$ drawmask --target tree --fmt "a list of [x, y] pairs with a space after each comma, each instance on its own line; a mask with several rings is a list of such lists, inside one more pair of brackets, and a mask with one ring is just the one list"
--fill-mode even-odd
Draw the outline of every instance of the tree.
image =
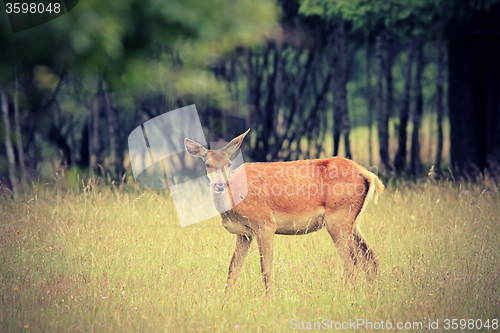
[[[389, 117], [388, 109], [387, 105], [384, 105], [384, 87], [383, 83], [384, 79], [384, 52], [387, 48], [385, 39], [383, 35], [379, 34], [376, 38], [376, 48], [377, 70], [377, 111], [379, 146], [380, 159], [386, 170], [391, 172], [392, 168], [389, 156], [389, 131], [388, 127]], [[385, 86], [385, 91], [386, 97], [390, 95], [387, 84]], [[385, 68], [386, 71], [391, 71], [392, 67], [390, 68]], [[387, 97], [386, 104], [388, 99]]]
[[[335, 21], [342, 20], [348, 22], [351, 31], [361, 31], [364, 36], [366, 51], [369, 52], [370, 35], [375, 35], [376, 85], [376, 102], [380, 159], [386, 171], [392, 171], [394, 167], [390, 158], [389, 145], [389, 120], [392, 115], [393, 103], [393, 78], [392, 71], [395, 55], [394, 42], [395, 38], [415, 36], [416, 32], [430, 26], [437, 14], [435, 1], [428, 0], [396, 2], [389, 4], [385, 1], [341, 0], [303, 0], [302, 5], [302, 12], [311, 15], [316, 14], [330, 18]], [[402, 168], [401, 161], [406, 161], [406, 125], [407, 119], [403, 119], [403, 126], [400, 130], [399, 140], [400, 144], [398, 159], [399, 167]], [[367, 82], [368, 108], [371, 107], [370, 85], [371, 73], [369, 64], [367, 64]], [[401, 112], [403, 116], [407, 115], [408, 109], [405, 105], [409, 103], [409, 90], [405, 96], [406, 100], [402, 102]], [[371, 128], [370, 126], [369, 143], [369, 155], [371, 155]], [[371, 109], [368, 113], [369, 121], [371, 127]], [[411, 62], [410, 71], [406, 80], [411, 80]], [[419, 149], [419, 145], [413, 144], [414, 149]], [[414, 138], [418, 140], [417, 131]]]
[[414, 178], [420, 174], [422, 163], [420, 153], [420, 129], [421, 119], [423, 112], [423, 100], [422, 83], [423, 61], [423, 36], [421, 35], [417, 37], [416, 44], [416, 54], [415, 58], [416, 68], [414, 89], [415, 91], [415, 104], [412, 117], [413, 123], [413, 129], [411, 139], [410, 168], [411, 174]]
[[437, 146], [435, 159], [434, 166], [438, 173], [440, 173], [442, 157], [443, 146], [444, 138], [443, 130], [444, 106], [444, 77], [443, 73], [445, 69], [445, 41], [443, 29], [439, 29], [441, 30], [436, 41], [438, 54], [437, 61], [436, 93], [436, 102], [437, 124]]
[[18, 180], [16, 174], [15, 159], [13, 147], [11, 140], [11, 135], [9, 113], [9, 104], [7, 99], [7, 95], [4, 89], [0, 86], [0, 96], [1, 110], [2, 112], [5, 131], [5, 147], [7, 152], [8, 164], [8, 171], [14, 197], [18, 197], [16, 196], [19, 195], [20, 191]]
[[[252, 46], [258, 44], [274, 29], [277, 12], [275, 4], [269, 0], [246, 1], [213, 0], [203, 1], [151, 1], [128, 0], [103, 3], [96, 0], [90, 0], [80, 4], [73, 10], [55, 20], [14, 35], [4, 25], [0, 29], [0, 43], [2, 50], [0, 54], [0, 84], [7, 94], [19, 95], [19, 117], [15, 114], [25, 138], [16, 139], [18, 144], [24, 143], [31, 169], [35, 169], [41, 159], [39, 145], [47, 143], [62, 150], [68, 162], [77, 161], [82, 167], [95, 166], [105, 160], [103, 155], [110, 155], [109, 166], [114, 178], [121, 178], [123, 167], [123, 146], [118, 143], [126, 131], [138, 125], [133, 101], [145, 95], [160, 93], [175, 101], [195, 95], [198, 99], [225, 94], [223, 89], [217, 85], [210, 73], [210, 66], [215, 58], [240, 46]], [[13, 67], [18, 69], [19, 87], [13, 90], [14, 74]], [[16, 156], [23, 152], [17, 144], [13, 149]], [[191, 89], [195, 83], [198, 89]], [[216, 102], [224, 99], [214, 98]]]
[[308, 1], [302, 1], [301, 12], [307, 15], [318, 15], [324, 19], [328, 25], [333, 26], [333, 32], [330, 41], [333, 52], [330, 64], [332, 72], [334, 109], [333, 148], [333, 154], [338, 155], [341, 135], [344, 139], [344, 145], [345, 155], [348, 159], [352, 157], [349, 137], [350, 130], [349, 111], [347, 99], [347, 84], [349, 80], [348, 73], [348, 32], [346, 27], [348, 22], [343, 19], [342, 10], [342, 6], [334, 2], [326, 1], [320, 1], [316, 2]]
[[336, 61], [333, 62], [332, 66], [332, 70], [336, 70], [333, 76], [334, 85], [334, 155], [337, 156], [341, 133], [344, 138], [344, 142], [345, 158], [351, 158], [351, 153], [349, 137], [350, 128], [348, 107], [347, 100], [348, 64], [348, 52], [347, 37], [345, 29], [345, 22], [341, 19], [340, 19], [335, 29], [335, 36], [334, 41], [336, 45], [335, 52]]
[[457, 175], [469, 177], [473, 179], [479, 174], [488, 170], [495, 172], [496, 166], [500, 165], [500, 102], [498, 93], [500, 89], [500, 62], [500, 46], [498, 35], [500, 28], [500, 2], [492, 5], [493, 1], [489, 1], [491, 7], [488, 12], [484, 7], [465, 18], [456, 13], [448, 25], [448, 52], [449, 88], [448, 93], [450, 124], [451, 162], [453, 169]]
[[399, 117], [400, 119], [398, 135], [398, 149], [395, 158], [394, 166], [397, 172], [402, 172], [406, 166], [407, 146], [407, 126], [409, 118], [410, 108], [410, 96], [412, 76], [413, 61], [416, 45], [415, 39], [408, 42], [407, 58], [408, 57], [405, 70], [404, 81], [405, 82], [400, 104], [400, 108]]

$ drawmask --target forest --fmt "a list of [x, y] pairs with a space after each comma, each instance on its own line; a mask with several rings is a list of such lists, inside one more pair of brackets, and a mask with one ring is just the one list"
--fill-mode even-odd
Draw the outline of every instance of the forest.
[[252, 127], [251, 139], [243, 149], [250, 161], [293, 160], [341, 155], [377, 167], [383, 176], [421, 177], [432, 167], [436, 174], [446, 173], [473, 178], [485, 173], [498, 174], [499, 142], [498, 24], [499, 6], [495, 1], [465, 1], [425, 0], [391, 3], [380, 1], [292, 1], [225, 4], [222, 12], [218, 2], [203, 4], [167, 2], [161, 4], [129, 0], [103, 6], [91, 1], [78, 6], [78, 13], [69, 13], [47, 24], [13, 34], [4, 19], [0, 37], [2, 49], [0, 57], [2, 114], [0, 140], [0, 178], [4, 186], [18, 192], [36, 178], [49, 179], [58, 171], [69, 170], [73, 175], [93, 173], [122, 182], [129, 173], [126, 139], [131, 130], [145, 121], [182, 106], [196, 104], [208, 141], [227, 139]]

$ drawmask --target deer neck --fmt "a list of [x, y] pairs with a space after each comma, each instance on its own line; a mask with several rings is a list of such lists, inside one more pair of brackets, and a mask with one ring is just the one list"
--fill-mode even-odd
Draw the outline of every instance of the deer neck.
[[218, 193], [212, 192], [212, 199], [215, 207], [217, 211], [221, 214], [222, 214], [231, 210], [233, 209], [234, 203], [231, 190], [229, 186], [228, 185], [226, 189], [227, 190], [222, 193]]

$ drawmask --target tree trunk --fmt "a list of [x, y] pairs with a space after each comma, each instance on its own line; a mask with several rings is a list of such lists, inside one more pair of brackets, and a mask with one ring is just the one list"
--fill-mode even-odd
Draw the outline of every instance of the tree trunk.
[[[296, 59], [297, 69], [294, 85], [292, 104], [290, 114], [288, 118], [292, 122], [294, 122], [294, 127], [300, 126], [304, 123], [303, 116], [303, 112], [298, 111], [303, 109], [302, 100], [303, 92], [305, 91], [308, 81], [314, 81], [307, 79], [311, 77], [313, 65], [316, 58], [316, 51], [309, 48], [306, 62], [304, 66], [300, 66], [300, 54]], [[292, 157], [297, 154], [298, 150], [294, 151], [291, 148], [292, 144], [296, 143], [297, 147], [299, 148], [301, 134], [296, 130], [289, 130], [293, 127], [289, 123], [288, 128], [288, 134], [285, 138], [288, 142], [285, 149], [289, 152], [285, 158], [287, 160], [293, 159]], [[298, 70], [303, 68], [303, 70]]]
[[368, 120], [368, 158], [369, 166], [373, 165], [372, 151], [373, 147], [372, 148], [373, 141], [372, 143], [373, 120], [373, 100], [371, 80], [371, 73], [372, 69], [371, 62], [371, 49], [369, 37], [368, 32], [365, 37], [366, 65], [366, 93]]
[[479, 11], [474, 13], [469, 21], [464, 23], [454, 20], [450, 22], [448, 33], [448, 68], [449, 78], [448, 101], [451, 132], [450, 139], [451, 164], [456, 176], [463, 176], [474, 177], [489, 167], [492, 174], [500, 175], [500, 79], [500, 47], [498, 32], [500, 28], [500, 3], [493, 4], [489, 11]]
[[382, 34], [381, 34], [376, 37], [377, 75], [377, 104], [378, 122], [379, 150], [381, 161], [386, 171], [392, 171], [392, 167], [389, 158], [389, 152], [388, 119], [387, 108], [384, 108], [383, 73], [384, 72], [383, 65], [384, 61], [383, 56], [383, 52], [385, 48], [384, 38]]
[[88, 168], [90, 164], [90, 157], [89, 152], [90, 154], [89, 133], [89, 123], [88, 125], [89, 119], [84, 125], [82, 128], [81, 135], [81, 141], [79, 153], [79, 160], [77, 161], [77, 165], [81, 168]]
[[276, 86], [279, 58], [279, 52], [278, 47], [275, 42], [267, 46], [271, 49], [268, 57], [273, 57], [271, 68], [271, 74], [269, 78], [268, 78], [266, 90], [267, 90], [267, 98], [265, 106], [264, 118], [262, 119], [263, 123], [263, 129], [262, 133], [263, 143], [263, 155], [265, 159], [272, 158], [269, 153], [270, 153], [270, 145], [271, 141], [274, 136], [275, 122], [276, 98]]
[[[385, 116], [388, 124], [390, 118], [393, 114], [393, 79], [392, 70], [394, 63], [394, 51], [393, 38], [389, 31], [386, 35], [386, 64], [385, 68], [386, 84], [386, 112]], [[387, 135], [389, 139], [389, 131], [387, 131]]]
[[240, 91], [239, 82], [237, 74], [237, 64], [238, 58], [241, 54], [241, 50], [240, 50], [231, 57], [230, 62], [230, 68], [229, 72], [230, 82], [233, 83], [228, 85], [233, 87], [230, 88], [230, 91], [234, 92], [232, 98], [235, 103], [237, 108], [241, 105], [240, 96]]
[[444, 112], [443, 91], [443, 75], [445, 63], [445, 45], [444, 34], [440, 32], [437, 42], [437, 49], [438, 53], [437, 66], [436, 91], [436, 101], [437, 123], [437, 145], [435, 161], [434, 165], [436, 173], [440, 174], [441, 163], [442, 159], [443, 141], [443, 126], [442, 124]]
[[337, 31], [337, 37], [336, 39], [338, 47], [338, 59], [339, 71], [338, 90], [339, 104], [341, 115], [341, 128], [344, 139], [345, 157], [347, 158], [351, 158], [350, 141], [349, 142], [350, 125], [348, 112], [347, 93], [346, 85], [348, 80], [347, 49], [347, 42], [346, 38], [345, 25], [344, 21], [341, 21], [338, 26]]
[[403, 171], [406, 165], [407, 149], [407, 126], [409, 117], [411, 84], [413, 60], [415, 51], [415, 41], [411, 40], [407, 50], [408, 57], [405, 72], [405, 81], [403, 93], [401, 98], [400, 113], [399, 111], [400, 121], [398, 132], [398, 149], [396, 154], [394, 163], [396, 171], [400, 173]]
[[276, 122], [275, 129], [274, 128], [275, 136], [275, 140], [272, 153], [273, 160], [277, 159], [279, 151], [281, 150], [281, 145], [282, 141], [279, 139], [284, 136], [285, 130], [284, 101], [283, 102], [284, 90], [284, 71], [286, 67], [286, 62], [287, 58], [283, 56], [283, 45], [280, 41], [277, 46], [277, 73], [275, 83]]
[[89, 126], [90, 124], [89, 137], [89, 148], [90, 164], [89, 166], [91, 173], [98, 172], [98, 166], [102, 164], [101, 159], [101, 150], [100, 127], [99, 125], [100, 121], [100, 115], [102, 104], [102, 94], [103, 90], [102, 83], [103, 85], [102, 79], [99, 79], [97, 91], [91, 103], [90, 108], [90, 119]]
[[109, 94], [108, 87], [106, 87], [103, 92], [104, 92], [105, 105], [107, 117], [110, 149], [110, 154], [109, 154], [112, 172], [116, 180], [120, 180], [122, 176], [123, 172], [123, 163], [121, 154], [120, 143], [118, 111], [115, 106]]
[[[248, 52], [247, 56], [249, 87], [249, 96], [251, 100], [250, 106], [251, 110], [251, 123], [252, 123], [256, 133], [256, 137], [255, 146], [252, 152], [252, 160], [265, 161], [267, 153], [266, 146], [268, 147], [267, 134], [264, 130], [264, 126], [268, 126], [261, 120], [265, 119], [265, 111], [261, 106], [261, 100], [263, 97], [261, 86], [265, 83], [264, 76], [265, 71], [268, 69], [268, 62], [271, 55], [271, 49], [270, 45], [267, 45], [262, 55], [263, 56], [256, 54], [255, 57], [251, 51]], [[260, 64], [260, 58], [262, 58], [262, 63]]]
[[[255, 91], [254, 87], [256, 79], [256, 75], [253, 63], [253, 51], [249, 48], [245, 48], [244, 57], [245, 55], [246, 66], [244, 66], [246, 79], [246, 91], [247, 111], [249, 115], [250, 123], [252, 127], [257, 118], [258, 120], [257, 111], [255, 108], [256, 100]], [[253, 151], [250, 155], [252, 160], [255, 160], [256, 155]], [[255, 144], [254, 151], [257, 145]]]
[[[316, 140], [320, 135], [321, 109], [328, 93], [331, 88], [332, 74], [331, 70], [321, 83], [321, 89], [314, 94], [314, 104], [307, 118], [304, 135], [308, 135], [311, 140], [314, 136]], [[315, 157], [317, 157], [316, 152], [315, 151]]]
[[338, 156], [340, 140], [341, 132], [342, 114], [340, 98], [339, 93], [340, 80], [340, 70], [339, 59], [337, 50], [334, 50], [332, 57], [331, 68], [333, 83], [333, 110], [334, 114], [333, 131], [333, 155]]
[[15, 126], [16, 142], [19, 162], [21, 174], [21, 184], [20, 189], [24, 191], [27, 184], [27, 175], [25, 165], [24, 149], [22, 141], [20, 121], [19, 107], [18, 98], [18, 87], [17, 70], [16, 73], [15, 83], [14, 102], [14, 120]]
[[415, 177], [419, 175], [421, 171], [420, 143], [419, 132], [423, 107], [422, 83], [423, 61], [423, 36], [421, 35], [417, 37], [416, 62], [415, 87], [415, 106], [413, 116], [413, 128], [411, 144], [411, 156], [410, 167], [412, 176]]
[[6, 93], [3, 88], [0, 88], [0, 92], [1, 106], [5, 131], [5, 146], [7, 155], [9, 176], [11, 183], [12, 189], [15, 199], [20, 194], [20, 190], [18, 181], [15, 172], [16, 168], [15, 157], [11, 139], [11, 135], [9, 115], [9, 106]]

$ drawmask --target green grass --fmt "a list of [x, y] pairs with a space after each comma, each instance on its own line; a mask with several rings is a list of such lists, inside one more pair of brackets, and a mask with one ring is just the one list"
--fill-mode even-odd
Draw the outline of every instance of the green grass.
[[326, 230], [303, 236], [276, 236], [274, 279], [275, 291], [272, 296], [265, 296], [260, 274], [258, 250], [254, 244], [235, 289], [229, 295], [223, 292], [228, 266], [235, 240], [215, 219], [182, 228], [178, 225], [172, 201], [163, 194], [151, 191], [141, 192], [126, 188], [119, 191], [108, 187], [88, 186], [77, 192], [62, 189], [58, 185], [34, 188], [30, 196], [15, 202], [6, 194], [0, 198], [0, 325], [1, 332], [112, 332], [279, 332], [290, 331], [291, 321], [310, 322], [326, 319], [337, 321], [364, 319], [371, 321], [422, 322], [424, 326], [431, 320], [439, 320], [441, 331], [446, 318], [498, 319], [500, 310], [500, 252], [498, 242], [500, 238], [500, 191], [488, 181], [478, 185], [434, 184], [430, 182], [419, 184], [402, 184], [385, 192], [378, 205], [370, 205], [360, 226], [364, 236], [380, 257], [380, 275], [369, 283], [361, 273], [354, 285], [345, 285], [342, 279], [342, 265]]

